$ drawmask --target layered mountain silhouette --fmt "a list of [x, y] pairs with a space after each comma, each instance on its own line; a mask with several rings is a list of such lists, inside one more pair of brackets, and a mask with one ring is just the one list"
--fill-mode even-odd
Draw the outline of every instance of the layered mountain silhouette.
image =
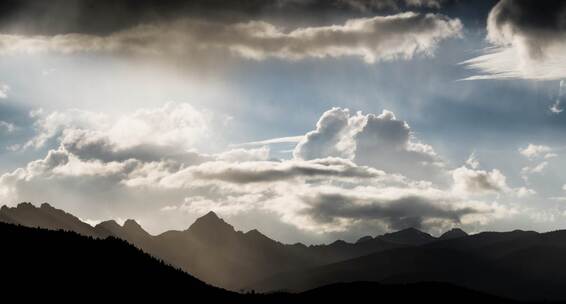
[[285, 293], [260, 294], [254, 293], [240, 294], [208, 285], [186, 273], [163, 263], [122, 240], [112, 237], [101, 239], [83, 236], [73, 232], [24, 227], [19, 225], [0, 223], [0, 238], [3, 247], [0, 251], [0, 261], [2, 261], [2, 298], [20, 302], [37, 301], [78, 302], [84, 300], [108, 301], [127, 300], [127, 302], [156, 300], [160, 302], [177, 301], [224, 303], [311, 303], [321, 301], [330, 303], [349, 300], [353, 297], [370, 297], [378, 294], [381, 301], [388, 302], [398, 302], [433, 301], [437, 303], [452, 303], [454, 299], [462, 299], [461, 303], [514, 303], [511, 301], [448, 284], [424, 283], [397, 285], [385, 285], [369, 282], [361, 282], [328, 286], [297, 294]]
[[437, 238], [413, 228], [374, 237], [366, 236], [353, 243], [339, 241], [326, 245], [283, 244], [269, 238], [256, 230], [245, 232], [238, 231], [212, 212], [198, 219], [185, 231], [168, 231], [159, 235], [149, 235], [136, 221], [128, 220], [122, 225], [112, 221], [103, 222], [93, 227], [74, 216], [45, 204], [37, 207], [29, 203], [23, 203], [14, 208], [0, 207], [0, 221], [30, 227], [71, 231], [81, 235], [97, 239], [117, 238], [124, 240], [145, 252], [212, 285], [231, 290], [255, 290], [263, 292], [285, 291], [303, 292], [331, 284], [350, 282], [377, 282], [389, 284], [415, 284], [421, 282], [442, 282], [504, 297], [525, 300], [566, 300], [566, 231], [539, 233], [530, 231], [488, 232], [470, 235], [459, 229], [449, 231]]

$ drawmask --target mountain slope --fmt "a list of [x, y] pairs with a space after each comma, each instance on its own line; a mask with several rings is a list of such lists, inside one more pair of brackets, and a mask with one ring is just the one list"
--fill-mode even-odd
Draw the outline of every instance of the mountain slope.
[[338, 282], [366, 281], [396, 283], [404, 283], [434, 281], [450, 283], [493, 294], [524, 300], [566, 300], [566, 294], [566, 242], [566, 230], [541, 234], [521, 231], [514, 231], [506, 233], [496, 233], [492, 232], [444, 241], [438, 241], [415, 247], [408, 247], [380, 252], [346, 261], [295, 272], [280, 274], [257, 284], [259, 290], [279, 290], [302, 291]]
[[[205, 281], [220, 287], [236, 290], [246, 287], [255, 282], [279, 273], [312, 267], [349, 259], [379, 251], [406, 246], [403, 242], [392, 242], [377, 238], [354, 244], [340, 241], [327, 245], [307, 246], [300, 244], [288, 245], [272, 240], [255, 229], [245, 233], [236, 230], [212, 211], [198, 219], [186, 231], [168, 231], [156, 236], [150, 235], [133, 220], [127, 220], [122, 227], [114, 221], [105, 221], [93, 227], [82, 222], [76, 217], [45, 204], [38, 208], [28, 203], [23, 203], [14, 208], [3, 207], [0, 211], [0, 221], [20, 224], [25, 226], [74, 231], [80, 234], [100, 238], [112, 236], [125, 240], [146, 252], [188, 272]], [[54, 212], [58, 217], [51, 216]], [[48, 214], [43, 210], [49, 210]]]
[[133, 298], [140, 298], [159, 295], [165, 297], [184, 294], [185, 292], [217, 299], [223, 299], [238, 296], [224, 290], [210, 286], [181, 271], [168, 266], [121, 240], [109, 238], [103, 240], [86, 237], [70, 232], [39, 229], [0, 223], [0, 238], [2, 245], [0, 252], [0, 261], [2, 261], [3, 293], [12, 292], [17, 289], [27, 289], [34, 292], [47, 291], [60, 294], [75, 293], [94, 294], [98, 297], [127, 295]]
[[221, 303], [302, 303], [348, 301], [354, 296], [368, 298], [378, 295], [381, 302], [399, 302], [430, 301], [436, 303], [452, 303], [454, 299], [460, 299], [458, 303], [513, 303], [510, 301], [450, 285], [434, 283], [425, 283], [402, 285], [383, 285], [374, 283], [362, 282], [329, 286], [298, 294], [279, 293], [275, 294], [238, 294], [210, 286], [181, 271], [164, 264], [123, 241], [114, 238], [98, 239], [82, 236], [72, 232], [47, 230], [0, 223], [0, 239], [3, 245], [0, 255], [2, 263], [2, 297], [15, 298], [21, 301], [31, 300], [38, 301], [76, 302], [82, 299], [103, 301], [123, 299], [129, 301], [146, 301], [154, 299], [160, 302], [176, 301], [180, 299]]

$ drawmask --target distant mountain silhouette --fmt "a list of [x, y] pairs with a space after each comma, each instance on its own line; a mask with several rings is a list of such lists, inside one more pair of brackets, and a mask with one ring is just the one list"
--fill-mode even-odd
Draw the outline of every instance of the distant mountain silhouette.
[[454, 239], [468, 236], [468, 234], [464, 231], [463, 230], [458, 228], [454, 228], [442, 234], [439, 238], [441, 240], [443, 240]]
[[362, 281], [388, 283], [443, 282], [509, 298], [532, 300], [566, 300], [566, 231], [539, 233], [531, 231], [490, 232], [468, 235], [462, 230], [454, 229], [437, 238], [413, 228], [374, 237], [366, 236], [353, 243], [338, 240], [328, 245], [283, 244], [267, 237], [257, 230], [251, 230], [246, 233], [239, 231], [211, 212], [198, 219], [185, 231], [169, 231], [154, 236], [149, 234], [133, 220], [127, 220], [122, 226], [114, 221], [103, 222], [93, 227], [82, 222], [72, 215], [45, 204], [36, 207], [28, 203], [23, 203], [14, 208], [0, 207], [0, 221], [32, 227], [42, 227], [48, 229], [73, 231], [83, 235], [102, 239], [110, 237], [119, 238], [160, 259], [193, 275], [197, 278], [210, 284], [231, 290], [287, 291], [304, 291], [330, 284]]
[[421, 231], [414, 228], [408, 228], [403, 230], [391, 233], [385, 234], [379, 237], [384, 240], [401, 244], [406, 245], [420, 245], [428, 243], [437, 240], [433, 236]]
[[39, 227], [47, 229], [73, 231], [80, 234], [88, 236], [96, 236], [96, 235], [91, 226], [83, 222], [78, 218], [59, 209], [54, 208], [45, 202], [38, 208], [30, 203], [21, 203], [15, 208], [9, 208], [3, 205], [0, 209], [0, 222], [20, 224], [21, 225], [29, 227]]
[[[328, 286], [298, 294], [281, 293], [267, 294], [239, 294], [208, 285], [181, 271], [171, 267], [142, 252], [126, 242], [115, 238], [97, 239], [66, 231], [55, 231], [0, 223], [0, 238], [2, 245], [0, 252], [0, 260], [2, 264], [2, 298], [23, 302], [32, 300], [37, 301], [77, 302], [83, 300], [111, 301], [122, 300], [143, 302], [154, 299], [160, 302], [186, 300], [190, 302], [229, 303], [308, 303], [321, 302], [332, 303], [360, 298], [378, 297], [381, 302], [403, 302], [428, 301], [436, 303], [453, 303], [454, 299], [459, 299], [457, 303], [512, 303], [511, 301], [446, 284], [432, 283], [423, 283], [403, 285], [382, 285], [377, 283], [361, 282]], [[109, 222], [101, 225], [116, 227]]]
[[566, 300], [566, 231], [558, 231], [540, 234], [535, 232], [513, 231], [504, 233], [488, 232], [470, 236], [432, 242], [420, 246], [400, 248], [379, 252], [345, 261], [299, 271], [280, 274], [254, 285], [260, 290], [276, 290], [303, 291], [330, 284], [341, 282], [368, 281], [388, 283], [407, 283], [432, 281], [450, 283], [481, 291], [506, 297], [524, 300]]
[[[40, 227], [48, 229], [59, 229], [76, 232], [83, 235], [101, 238], [112, 236], [125, 240], [146, 252], [188, 272], [200, 279], [214, 285], [233, 290], [249, 287], [253, 283], [279, 273], [312, 267], [349, 259], [375, 252], [405, 246], [404, 242], [392, 242], [377, 238], [370, 238], [366, 242], [353, 244], [342, 241], [337, 241], [329, 245], [306, 246], [302, 244], [287, 245], [270, 239], [257, 230], [252, 230], [246, 233], [237, 231], [212, 211], [198, 219], [185, 231], [168, 231], [156, 236], [149, 235], [134, 220], [127, 220], [122, 227], [113, 220], [103, 222], [93, 227], [82, 222], [76, 217], [45, 204], [38, 208], [29, 203], [23, 203], [14, 208], [3, 207], [0, 211], [0, 221], [19, 224], [30, 227]], [[43, 209], [59, 214], [55, 222]]]

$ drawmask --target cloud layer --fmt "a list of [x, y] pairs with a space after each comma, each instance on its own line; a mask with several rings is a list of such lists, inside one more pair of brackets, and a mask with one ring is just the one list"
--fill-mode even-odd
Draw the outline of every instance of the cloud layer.
[[4, 34], [0, 35], [0, 54], [57, 52], [57, 53], [93, 52], [129, 53], [147, 55], [177, 55], [198, 54], [203, 55], [218, 51], [249, 59], [260, 60], [268, 58], [277, 58], [285, 60], [299, 60], [307, 58], [318, 58], [357, 57], [369, 63], [400, 58], [411, 58], [416, 55], [430, 55], [440, 41], [460, 35], [462, 25], [459, 20], [436, 14], [401, 13], [396, 15], [351, 19], [340, 25], [302, 27], [289, 30], [264, 21], [253, 21], [229, 24], [193, 19], [184, 19], [162, 23], [141, 25], [105, 36], [99, 36], [87, 34], [64, 34], [52, 36], [29, 36]]
[[[383, 111], [380, 115], [355, 113], [337, 107], [323, 113], [315, 129], [303, 136], [292, 159], [272, 159], [267, 147], [251, 149], [240, 148], [209, 154], [195, 151], [195, 134], [216, 128], [214, 121], [204, 118], [206, 111], [198, 110], [187, 104], [166, 104], [161, 107], [144, 109], [116, 118], [83, 111], [34, 113], [38, 133], [29, 146], [54, 144], [45, 157], [0, 176], [0, 200], [12, 204], [21, 201], [48, 201], [58, 206], [79, 211], [82, 218], [103, 219], [110, 213], [115, 217], [141, 217], [142, 221], [163, 228], [163, 222], [170, 217], [185, 214], [196, 216], [213, 209], [226, 216], [237, 216], [251, 213], [274, 217], [279, 223], [313, 235], [338, 233], [342, 235], [362, 231], [366, 233], [411, 227], [417, 227], [430, 231], [440, 231], [456, 225], [483, 225], [494, 219], [508, 216], [513, 213], [512, 208], [482, 198], [514, 195], [515, 190], [508, 186], [504, 175], [496, 170], [488, 172], [464, 167], [451, 171], [440, 166], [421, 165], [427, 162], [439, 163], [439, 158], [428, 145], [416, 141], [407, 123], [398, 119], [390, 111]], [[413, 179], [395, 168], [417, 167], [430, 177], [440, 173], [454, 178], [448, 185], [437, 184], [429, 178]], [[137, 125], [136, 134], [115, 134], [124, 121]]]

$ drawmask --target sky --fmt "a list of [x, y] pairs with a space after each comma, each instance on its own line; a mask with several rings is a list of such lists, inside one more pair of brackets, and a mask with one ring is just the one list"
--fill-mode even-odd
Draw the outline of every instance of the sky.
[[13, 206], [25, 201], [50, 204], [67, 211], [92, 224], [112, 218], [120, 222], [132, 217], [151, 233], [185, 229], [197, 218], [212, 210], [240, 230], [256, 229], [281, 242], [326, 243], [338, 238], [346, 240], [414, 227], [435, 235], [457, 226], [469, 232], [517, 230], [547, 231], [564, 228], [566, 221], [566, 119], [566, 23], [566, 1], [362, 0], [295, 0], [175, 1], [13, 0], [0, 3], [0, 204]]

